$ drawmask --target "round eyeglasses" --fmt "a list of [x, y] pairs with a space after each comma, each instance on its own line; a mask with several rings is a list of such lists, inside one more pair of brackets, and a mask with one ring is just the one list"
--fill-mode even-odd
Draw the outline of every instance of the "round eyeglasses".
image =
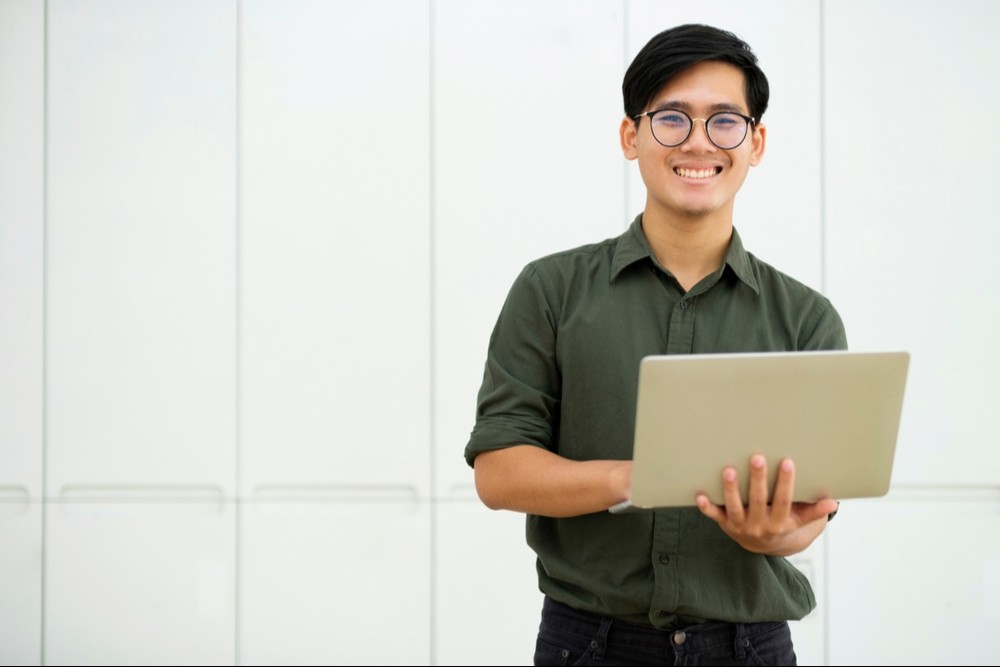
[[730, 150], [740, 146], [747, 136], [749, 126], [756, 122], [753, 117], [730, 111], [716, 112], [704, 119], [699, 118], [693, 119], [685, 112], [677, 109], [662, 109], [644, 113], [634, 118], [638, 121], [643, 117], [648, 117], [654, 139], [665, 147], [671, 148], [681, 145], [690, 137], [694, 121], [704, 122], [708, 139], [717, 147], [724, 150]]

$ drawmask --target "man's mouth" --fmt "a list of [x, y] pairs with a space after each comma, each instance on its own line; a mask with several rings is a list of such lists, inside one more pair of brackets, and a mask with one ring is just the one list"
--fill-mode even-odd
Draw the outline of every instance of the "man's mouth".
[[722, 172], [722, 166], [720, 166], [702, 169], [691, 169], [679, 167], [674, 167], [674, 172], [681, 177], [695, 179], [705, 179], [710, 178]]

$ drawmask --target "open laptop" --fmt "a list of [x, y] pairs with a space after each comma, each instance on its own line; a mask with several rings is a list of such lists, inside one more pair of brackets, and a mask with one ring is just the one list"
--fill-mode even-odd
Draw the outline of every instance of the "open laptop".
[[695, 505], [696, 494], [705, 492], [714, 504], [723, 504], [721, 473], [726, 465], [737, 469], [742, 500], [747, 500], [750, 456], [756, 452], [766, 456], [772, 492], [779, 459], [789, 457], [796, 463], [794, 501], [812, 502], [827, 497], [838, 499], [881, 496], [888, 493], [910, 356], [907, 352], [810, 351], [757, 353], [647, 356], [640, 364], [630, 499], [611, 508], [612, 512]]

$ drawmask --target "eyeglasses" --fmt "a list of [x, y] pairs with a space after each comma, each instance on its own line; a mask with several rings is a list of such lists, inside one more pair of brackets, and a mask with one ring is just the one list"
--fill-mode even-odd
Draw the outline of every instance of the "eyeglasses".
[[655, 140], [666, 148], [680, 146], [690, 137], [695, 120], [702, 121], [705, 125], [708, 138], [717, 147], [724, 150], [730, 150], [740, 146], [747, 136], [749, 126], [755, 123], [754, 117], [728, 111], [715, 112], [706, 119], [692, 119], [685, 111], [674, 109], [662, 109], [644, 113], [634, 118], [638, 120], [645, 116], [649, 118], [651, 130]]

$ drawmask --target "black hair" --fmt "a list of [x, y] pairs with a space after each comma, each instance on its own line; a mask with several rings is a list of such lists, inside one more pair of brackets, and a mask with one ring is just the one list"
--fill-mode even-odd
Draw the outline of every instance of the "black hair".
[[671, 79], [687, 68], [704, 61], [721, 61], [735, 65], [744, 73], [746, 98], [750, 115], [759, 121], [767, 108], [769, 96], [769, 86], [766, 76], [757, 64], [757, 58], [748, 44], [731, 32], [703, 24], [686, 24], [665, 30], [652, 38], [638, 53], [625, 73], [622, 86], [625, 114], [632, 118], [638, 116]]

